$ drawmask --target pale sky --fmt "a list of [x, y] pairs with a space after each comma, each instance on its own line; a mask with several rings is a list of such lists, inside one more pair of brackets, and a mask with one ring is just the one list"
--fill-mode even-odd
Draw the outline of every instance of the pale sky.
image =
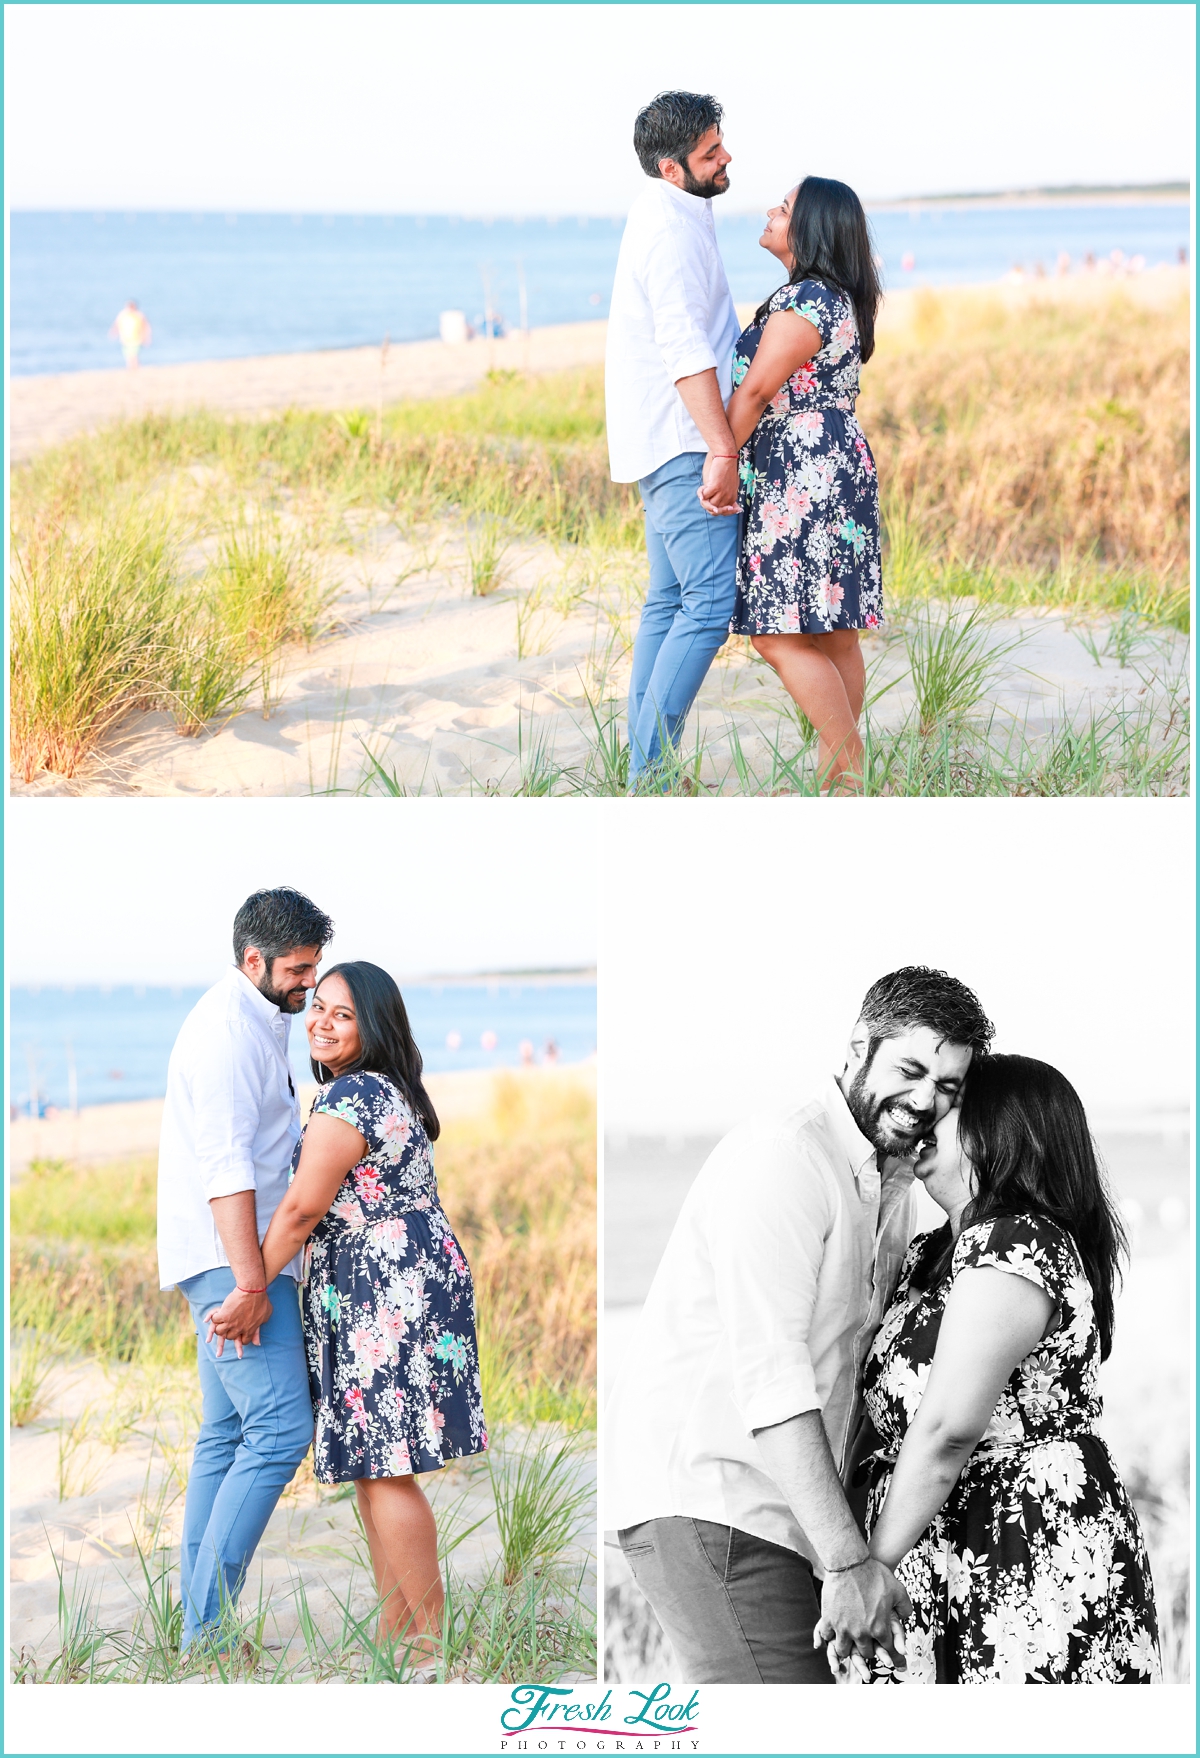
[[305, 891], [334, 919], [337, 931], [324, 960], [367, 958], [401, 978], [502, 969], [591, 964], [595, 958], [595, 819], [549, 812], [540, 800], [151, 800], [104, 798], [11, 801], [7, 821], [8, 977], [13, 984], [206, 983], [229, 962], [233, 915], [250, 891], [286, 883]]
[[635, 111], [662, 87], [711, 90], [724, 102], [732, 181], [728, 209], [759, 209], [810, 170], [850, 182], [865, 199], [944, 191], [1187, 178], [1194, 158], [1194, 8], [1185, 4], [857, 5], [99, 5], [5, 7], [6, 161], [10, 205], [21, 208], [190, 209], [351, 212], [623, 213], [643, 183], [630, 144]]
[[608, 1130], [652, 1134], [717, 1132], [759, 1109], [778, 1110], [805, 1097], [825, 1073], [839, 1068], [860, 1001], [874, 978], [907, 963], [946, 969], [973, 987], [997, 1028], [996, 1048], [1048, 1060], [1069, 1076], [1096, 1117], [1188, 1102], [1193, 1069], [1192, 822], [1187, 800], [833, 802], [815, 813], [806, 801], [720, 801], [723, 835], [712, 837], [713, 811], [681, 801], [619, 818], [605, 838], [610, 870], [659, 875], [661, 911], [646, 907], [637, 889], [605, 887], [600, 1018], [605, 1123]]

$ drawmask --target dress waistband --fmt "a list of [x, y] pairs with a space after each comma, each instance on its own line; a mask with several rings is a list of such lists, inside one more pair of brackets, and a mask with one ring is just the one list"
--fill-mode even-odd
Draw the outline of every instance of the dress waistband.
[[[1031, 1451], [1038, 1447], [1087, 1438], [1100, 1439], [1090, 1419], [1081, 1419], [1077, 1424], [1065, 1423], [1054, 1432], [978, 1445], [969, 1456], [963, 1468], [965, 1470], [978, 1459], [993, 1459], [1014, 1456]], [[879, 1447], [863, 1462], [870, 1468], [895, 1467], [898, 1455]]]

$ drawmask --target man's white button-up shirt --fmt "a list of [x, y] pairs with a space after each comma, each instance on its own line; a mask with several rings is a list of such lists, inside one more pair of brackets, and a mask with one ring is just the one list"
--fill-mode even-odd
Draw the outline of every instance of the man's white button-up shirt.
[[723, 400], [730, 396], [733, 347], [740, 329], [716, 239], [710, 199], [693, 196], [660, 179], [651, 179], [631, 208], [621, 243], [608, 321], [605, 374], [607, 426], [611, 475], [618, 482], [635, 482], [684, 452], [707, 452], [706, 443], [675, 388], [676, 381], [715, 367]]
[[719, 1143], [692, 1184], [655, 1278], [606, 1415], [606, 1527], [626, 1528], [654, 1518], [682, 1515], [729, 1525], [819, 1561], [791, 1508], [765, 1469], [752, 1434], [809, 1410], [819, 1410], [834, 1459], [841, 1471], [859, 1422], [861, 1366], [892, 1295], [915, 1222], [911, 1166], [893, 1163], [881, 1182], [875, 1150], [858, 1130], [836, 1081], [830, 1077], [817, 1098], [781, 1118], [741, 1126]]
[[[209, 1204], [211, 1199], [253, 1189], [260, 1243], [286, 1190], [293, 1150], [301, 1135], [299, 1106], [290, 1076], [288, 1053], [290, 1019], [234, 967], [196, 1003], [180, 1030], [170, 1058], [160, 1140], [158, 1183], [158, 1248], [161, 1286], [166, 1287], [228, 1262]], [[284, 1273], [299, 1275], [298, 1256]]]

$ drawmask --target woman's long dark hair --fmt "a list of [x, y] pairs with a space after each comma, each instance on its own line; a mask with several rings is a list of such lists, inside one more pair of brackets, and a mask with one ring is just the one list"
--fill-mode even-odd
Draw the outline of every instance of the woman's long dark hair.
[[[788, 247], [795, 263], [788, 285], [812, 278], [832, 285], [852, 300], [855, 309], [862, 359], [867, 362], [875, 349], [875, 319], [882, 296], [865, 213], [854, 191], [839, 181], [809, 175], [798, 186], [788, 225]], [[762, 322], [769, 309], [769, 299], [756, 312], [756, 322]]]
[[[339, 976], [346, 983], [354, 1004], [361, 1045], [360, 1055], [352, 1067], [342, 1073], [366, 1071], [387, 1076], [402, 1092], [421, 1121], [431, 1142], [440, 1135], [440, 1122], [422, 1080], [423, 1060], [412, 1034], [403, 998], [393, 978], [380, 967], [362, 960], [335, 965], [323, 975], [317, 989], [330, 977]], [[333, 1077], [318, 1061], [310, 1060], [314, 1078], [323, 1085]]]
[[[974, 1170], [977, 1190], [961, 1216], [963, 1227], [998, 1217], [1032, 1213], [1056, 1222], [1075, 1243], [1091, 1288], [1103, 1360], [1111, 1351], [1114, 1320], [1114, 1287], [1129, 1246], [1095, 1148], [1081, 1101], [1071, 1083], [1051, 1065], [1023, 1056], [998, 1054], [985, 1056], [972, 1065], [964, 1089], [958, 1127], [960, 1142]], [[947, 1227], [934, 1236], [912, 1281], [921, 1288], [932, 1288], [949, 1270], [954, 1244]]]

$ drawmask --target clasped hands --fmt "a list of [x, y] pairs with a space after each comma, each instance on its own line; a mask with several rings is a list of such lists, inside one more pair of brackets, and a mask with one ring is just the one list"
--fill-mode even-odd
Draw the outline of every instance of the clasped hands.
[[729, 516], [738, 514], [738, 457], [717, 456], [711, 452], [706, 456], [701, 485], [696, 491], [703, 506], [712, 516]]
[[272, 1304], [265, 1293], [245, 1293], [235, 1287], [221, 1305], [206, 1315], [207, 1331], [205, 1341], [212, 1342], [216, 1338], [215, 1354], [220, 1358], [226, 1341], [233, 1341], [238, 1359], [243, 1357], [243, 1346], [247, 1343], [258, 1345], [260, 1341], [260, 1328], [269, 1318], [273, 1310]]
[[905, 1671], [904, 1624], [914, 1615], [907, 1592], [884, 1562], [869, 1557], [856, 1567], [827, 1577], [822, 1589], [821, 1615], [813, 1635], [814, 1647], [825, 1646], [831, 1670], [840, 1682], [870, 1682], [872, 1663], [901, 1672]]

